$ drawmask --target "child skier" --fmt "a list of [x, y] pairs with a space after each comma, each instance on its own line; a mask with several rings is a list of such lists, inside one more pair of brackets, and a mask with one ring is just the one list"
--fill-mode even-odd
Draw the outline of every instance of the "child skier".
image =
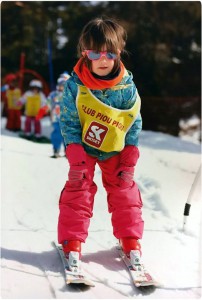
[[81, 257], [81, 243], [84, 243], [88, 235], [89, 223], [93, 213], [93, 205], [97, 187], [93, 180], [95, 165], [98, 164], [101, 170], [103, 185], [107, 193], [108, 209], [112, 216], [113, 235], [118, 239], [123, 250], [130, 259], [131, 250], [141, 256], [141, 247], [139, 241], [142, 237], [144, 224], [141, 214], [142, 202], [139, 190], [133, 179], [135, 166], [139, 157], [138, 142], [138, 137], [142, 127], [142, 122], [140, 112], [140, 99], [131, 72], [126, 70], [121, 60], [121, 54], [124, 50], [126, 34], [123, 28], [115, 22], [109, 19], [98, 18], [89, 22], [84, 28], [81, 34], [78, 45], [78, 53], [80, 58], [75, 66], [71, 77], [66, 83], [61, 104], [60, 126], [66, 147], [66, 156], [70, 166], [67, 181], [61, 193], [59, 202], [58, 241], [62, 246], [67, 258], [77, 253], [77, 257]]
[[60, 157], [59, 153], [60, 151], [61, 145], [64, 144], [62, 135], [61, 134], [59, 122], [60, 110], [60, 102], [62, 98], [64, 87], [66, 80], [71, 76], [61, 74], [57, 81], [57, 83], [56, 90], [51, 92], [47, 98], [47, 105], [43, 107], [39, 110], [39, 112], [36, 117], [37, 120], [40, 120], [43, 116], [49, 112], [50, 112], [50, 114], [53, 130], [51, 134], [51, 142], [53, 146], [53, 154], [52, 158], [56, 158]]
[[42, 91], [42, 85], [41, 81], [34, 79], [29, 84], [29, 90], [25, 92], [23, 96], [21, 98], [19, 104], [25, 105], [25, 115], [26, 117], [25, 122], [25, 126], [24, 131], [25, 135], [28, 139], [31, 138], [32, 134], [32, 123], [34, 126], [34, 132], [33, 137], [37, 139], [41, 138], [41, 125], [40, 120], [35, 119], [39, 111], [42, 106], [46, 105], [46, 98], [43, 92]]
[[22, 106], [17, 104], [21, 96], [21, 92], [19, 88], [18, 87], [17, 77], [15, 74], [11, 73], [5, 77], [5, 83], [7, 84], [7, 88], [5, 92], [5, 100], [7, 112], [7, 120], [6, 129], [13, 131], [20, 131], [21, 129], [21, 110]]

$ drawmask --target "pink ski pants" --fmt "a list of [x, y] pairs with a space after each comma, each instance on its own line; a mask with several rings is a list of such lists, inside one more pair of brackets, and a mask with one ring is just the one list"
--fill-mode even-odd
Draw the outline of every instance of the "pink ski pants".
[[117, 171], [120, 166], [120, 158], [119, 154], [104, 161], [98, 161], [98, 159], [88, 155], [87, 159], [87, 163], [89, 175], [89, 179], [84, 179], [80, 187], [74, 187], [67, 181], [61, 193], [59, 201], [59, 208], [60, 210], [58, 222], [58, 242], [61, 243], [65, 240], [79, 240], [84, 243], [88, 235], [88, 230], [90, 223], [90, 219], [93, 214], [94, 197], [98, 188], [93, 181], [95, 166], [97, 162], [102, 172], [102, 181], [107, 193], [108, 210], [112, 215], [111, 221], [112, 223], [114, 236], [118, 239], [124, 237], [133, 237], [141, 240], [143, 232], [144, 222], [141, 215], [142, 202], [139, 190], [136, 183], [132, 180], [127, 187], [122, 187], [120, 184], [120, 179], [117, 175]]

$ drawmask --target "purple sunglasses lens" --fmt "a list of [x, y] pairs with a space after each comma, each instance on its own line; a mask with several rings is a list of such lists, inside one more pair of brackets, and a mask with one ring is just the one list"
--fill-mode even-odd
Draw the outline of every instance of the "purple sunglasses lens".
[[[97, 60], [101, 58], [102, 54], [103, 53], [99, 52], [89, 51], [88, 54], [88, 58], [92, 60]], [[109, 52], [105, 52], [107, 53], [105, 54], [108, 59], [115, 59], [117, 58], [117, 54]]]

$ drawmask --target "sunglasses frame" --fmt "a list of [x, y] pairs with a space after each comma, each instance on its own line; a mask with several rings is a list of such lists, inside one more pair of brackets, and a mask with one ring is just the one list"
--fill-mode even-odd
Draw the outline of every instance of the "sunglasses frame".
[[[98, 54], [99, 52], [100, 56], [99, 58], [95, 58], [95, 59], [90, 58], [89, 54], [90, 52], [94, 52], [96, 51], [92, 50], [88, 49], [90, 50], [84, 50], [82, 53], [82, 55], [85, 55], [86, 54], [88, 58], [88, 59], [92, 61], [101, 59], [102, 56], [104, 56], [109, 60], [113, 60], [117, 59], [118, 55], [119, 57], [120, 51], [121, 50], [118, 50], [118, 54], [107, 51], [102, 51], [96, 52]], [[107, 57], [108, 52], [109, 53], [114, 55], [117, 57], [111, 58]]]

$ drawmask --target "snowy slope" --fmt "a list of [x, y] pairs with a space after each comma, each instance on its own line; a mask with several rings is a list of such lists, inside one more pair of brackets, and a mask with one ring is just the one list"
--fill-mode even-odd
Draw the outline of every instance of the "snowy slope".
[[[201, 162], [200, 151], [200, 146], [162, 133], [142, 132], [140, 140], [140, 147], [141, 155], [136, 170], [135, 178], [141, 191], [144, 204], [143, 215], [145, 222], [145, 229], [142, 242], [143, 258], [147, 267], [162, 283], [163, 287], [147, 293], [134, 288], [129, 275], [115, 248], [116, 241], [112, 234], [112, 230], [106, 202], [106, 194], [101, 183], [100, 170], [96, 168], [95, 181], [99, 187], [95, 200], [94, 215], [91, 221], [88, 239], [83, 246], [83, 266], [95, 284], [94, 288], [66, 286], [61, 262], [58, 254], [51, 244], [57, 237], [58, 198], [67, 177], [68, 165], [66, 158], [54, 160], [49, 157], [52, 153], [51, 144], [39, 144], [24, 140], [5, 130], [5, 120], [2, 118], [1, 155], [1, 176], [2, 198], [1, 209], [2, 215], [1, 251], [2, 261], [1, 284], [1, 298], [6, 299], [50, 299], [54, 298], [63, 299], [101, 299], [146, 298], [154, 299], [175, 298], [201, 298], [201, 292], [201, 247], [200, 240], [201, 210], [200, 183], [196, 187], [188, 220], [186, 233], [182, 231], [184, 206], [196, 174]], [[49, 135], [51, 130], [49, 119], [45, 118], [43, 122], [44, 134]]]

